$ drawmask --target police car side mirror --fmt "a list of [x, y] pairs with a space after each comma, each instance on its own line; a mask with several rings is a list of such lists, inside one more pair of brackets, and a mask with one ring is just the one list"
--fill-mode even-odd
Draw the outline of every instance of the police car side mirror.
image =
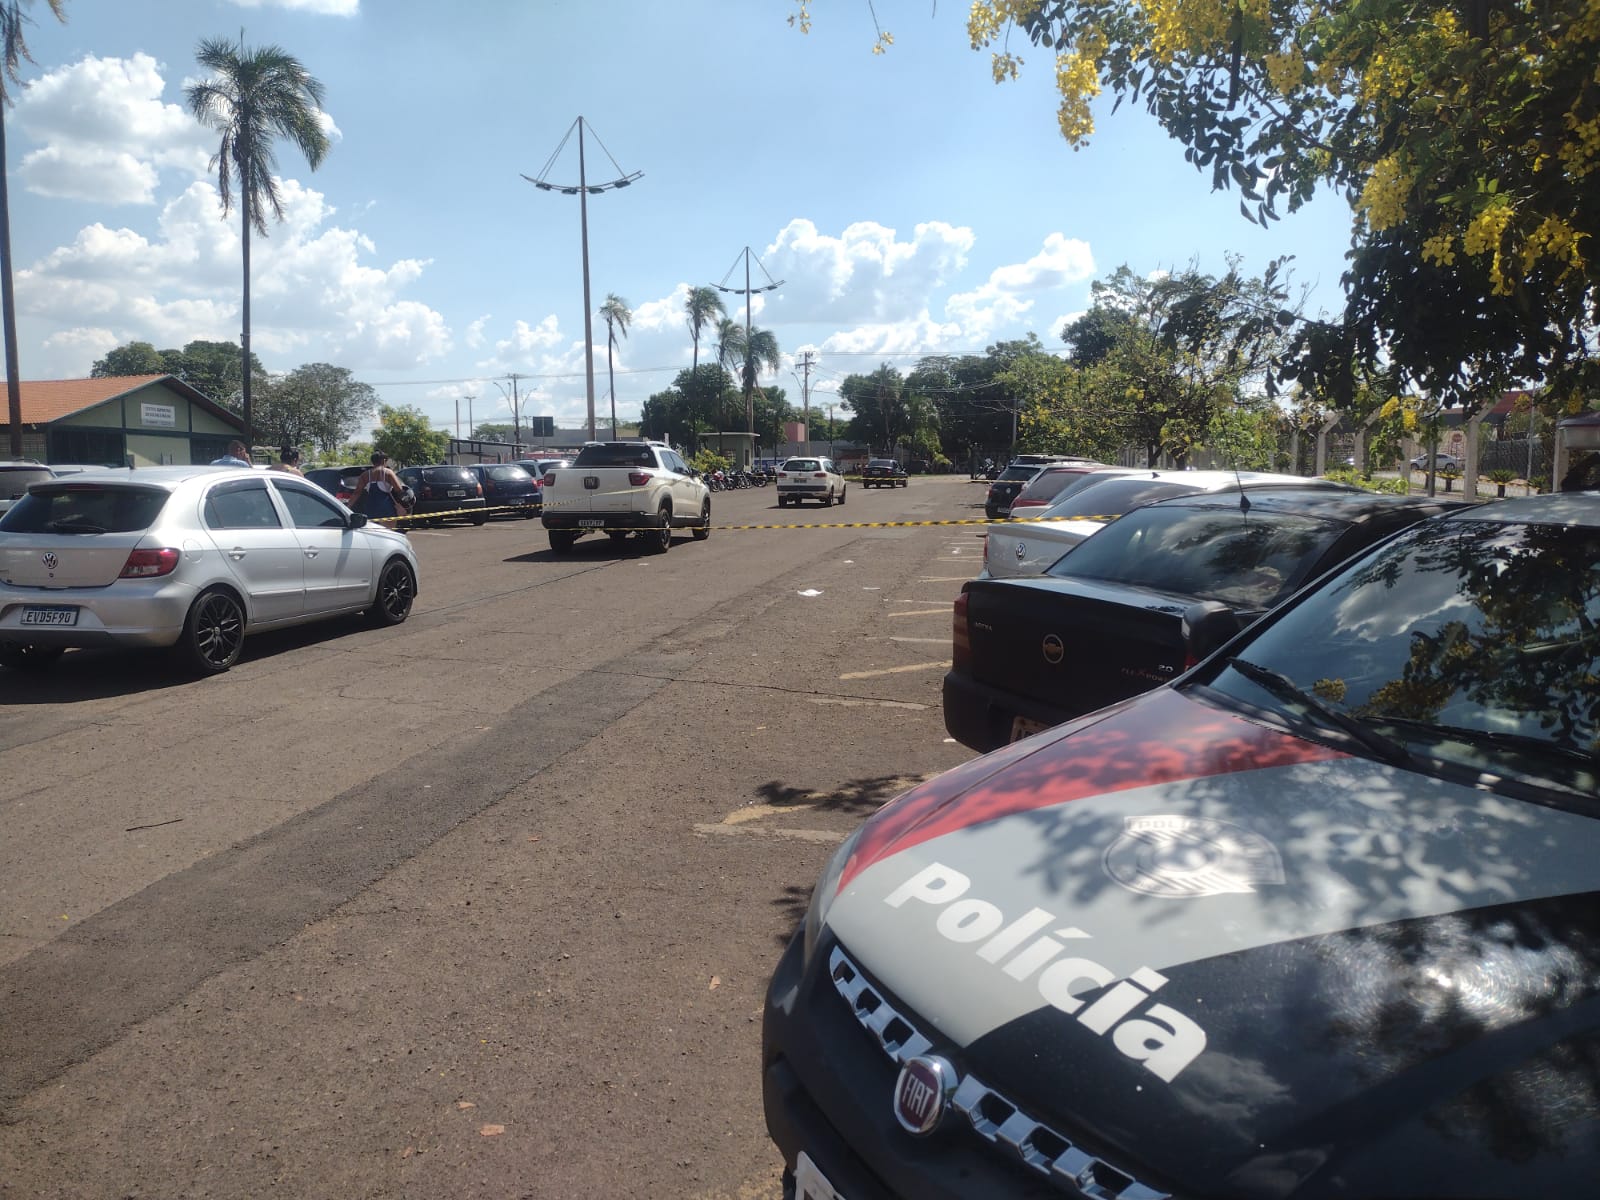
[[1185, 611], [1182, 623], [1182, 635], [1185, 647], [1186, 667], [1191, 666], [1207, 657], [1236, 635], [1243, 627], [1238, 614], [1227, 605], [1217, 601], [1202, 601], [1189, 606]]

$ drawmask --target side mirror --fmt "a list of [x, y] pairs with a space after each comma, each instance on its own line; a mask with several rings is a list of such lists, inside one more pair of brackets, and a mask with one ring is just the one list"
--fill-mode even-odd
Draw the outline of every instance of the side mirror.
[[349, 516], [348, 528], [353, 529], [358, 529], [363, 527], [369, 522], [366, 513], [352, 512]]
[[1203, 601], [1190, 605], [1185, 611], [1182, 623], [1182, 634], [1186, 655], [1186, 667], [1203, 660], [1236, 635], [1244, 627], [1239, 617], [1232, 608], [1218, 601]]

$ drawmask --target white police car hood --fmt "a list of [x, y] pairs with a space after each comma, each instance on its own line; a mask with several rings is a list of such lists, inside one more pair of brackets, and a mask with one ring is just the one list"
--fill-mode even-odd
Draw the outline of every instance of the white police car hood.
[[[1432, 1154], [1374, 1155], [1371, 1148], [1409, 1121], [1426, 1123], [1425, 1139], [1515, 1139], [1551, 1106], [1585, 1105], [1592, 1134], [1600, 1071], [1563, 1070], [1560, 1056], [1575, 1038], [1600, 1051], [1600, 867], [1593, 820], [1340, 753], [1163, 690], [959, 767], [890, 804], [862, 830], [825, 921], [844, 953], [954, 1064], [1017, 1103], [1158, 1174], [1240, 1196], [1293, 1194], [1304, 1181], [1383, 1172], [1382, 1195], [1445, 1194], [1407, 1188], [1404, 1160], [1421, 1170]], [[1511, 1146], [1491, 1160], [1512, 1162], [1525, 1147]]]

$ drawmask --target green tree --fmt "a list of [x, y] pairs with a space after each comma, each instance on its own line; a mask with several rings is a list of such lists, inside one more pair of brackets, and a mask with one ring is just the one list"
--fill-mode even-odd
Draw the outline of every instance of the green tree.
[[[241, 376], [242, 357], [238, 346], [228, 342], [205, 340], [192, 340], [180, 350], [165, 350], [161, 352], [166, 371], [187, 383], [218, 403], [242, 413], [243, 383]], [[266, 371], [259, 359], [252, 353], [248, 359], [250, 377], [254, 387], [266, 378]]]
[[513, 442], [517, 429], [512, 423], [480, 423], [470, 432], [469, 436], [474, 439], [488, 441]]
[[781, 355], [775, 335], [770, 330], [742, 326], [733, 321], [725, 319], [718, 324], [718, 364], [726, 368], [737, 367], [742, 384], [747, 422], [747, 432], [756, 433], [754, 414], [754, 393], [758, 374], [761, 369], [775, 371], [781, 363]]
[[253, 427], [250, 333], [250, 229], [267, 236], [265, 216], [268, 208], [280, 222], [284, 216], [280, 193], [273, 172], [276, 162], [273, 144], [276, 137], [286, 137], [301, 151], [312, 171], [320, 165], [331, 146], [320, 115], [324, 88], [300, 63], [277, 46], [246, 47], [241, 36], [238, 44], [218, 39], [203, 39], [197, 50], [197, 61], [212, 77], [186, 87], [185, 96], [191, 112], [202, 123], [220, 135], [219, 149], [209, 163], [216, 172], [223, 214], [231, 212], [235, 180], [240, 194], [243, 285], [241, 352], [242, 412], [247, 436]]
[[92, 378], [132, 376], [169, 373], [163, 354], [148, 342], [136, 341], [114, 348], [91, 366], [90, 374]]
[[[0, 76], [0, 319], [3, 323], [8, 404], [9, 451], [14, 459], [22, 455], [22, 419], [13, 280], [13, 259], [10, 233], [8, 172], [6, 163], [5, 110], [13, 101], [10, 85], [21, 85], [20, 66], [23, 61], [33, 62], [25, 40], [25, 27], [30, 21], [26, 11], [32, 0], [0, 0], [0, 62], [4, 63]], [[49, 7], [59, 21], [65, 22], [64, 0], [48, 0]]]
[[848, 426], [847, 435], [850, 439], [881, 448], [884, 454], [890, 454], [910, 425], [904, 397], [904, 379], [892, 365], [885, 363], [868, 375], [851, 374], [840, 384], [839, 395], [843, 406], [854, 415]]
[[371, 386], [354, 378], [350, 369], [323, 363], [305, 364], [285, 375], [267, 380], [261, 391], [256, 416], [257, 435], [276, 445], [314, 445], [325, 455], [330, 455], [367, 421], [378, 408], [377, 393]]
[[374, 449], [381, 450], [400, 465], [416, 465], [442, 462], [448, 451], [450, 438], [448, 431], [432, 428], [425, 414], [417, 407], [378, 405], [380, 425], [374, 430], [372, 444]]
[[608, 383], [610, 392], [612, 435], [614, 441], [618, 437], [614, 381], [613, 355], [618, 329], [625, 338], [632, 316], [632, 311], [625, 300], [613, 293], [609, 293], [599, 312], [606, 324], [608, 333]]
[[698, 353], [700, 340], [705, 330], [717, 328], [717, 322], [727, 318], [726, 309], [717, 290], [709, 286], [700, 286], [689, 289], [685, 304], [688, 325], [693, 343], [692, 367], [698, 368]]

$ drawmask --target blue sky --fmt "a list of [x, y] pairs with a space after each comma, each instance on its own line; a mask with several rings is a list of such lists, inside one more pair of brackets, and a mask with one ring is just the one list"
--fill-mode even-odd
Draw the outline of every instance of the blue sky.
[[[201, 37], [236, 37], [289, 50], [324, 84], [334, 145], [319, 171], [281, 144], [277, 163], [289, 219], [252, 240], [252, 347], [270, 372], [322, 361], [350, 368], [388, 403], [420, 406], [441, 429], [476, 421], [508, 419], [512, 373], [525, 415], [553, 415], [563, 428], [587, 424], [579, 198], [536, 190], [521, 175], [537, 175], [580, 115], [585, 119], [588, 181], [639, 171], [635, 185], [588, 199], [592, 306], [616, 292], [635, 312], [615, 355], [617, 411], [625, 420], [691, 362], [684, 291], [702, 283], [743, 287], [743, 250], [755, 253], [754, 283], [784, 282], [754, 300], [754, 324], [774, 331], [786, 361], [771, 378], [799, 403], [795, 359], [812, 351], [812, 403], [825, 406], [844, 377], [888, 363], [907, 370], [925, 353], [967, 353], [1032, 332], [1058, 350], [1061, 325], [1088, 306], [1091, 282], [1125, 264], [1142, 274], [1189, 264], [1219, 272], [1232, 251], [1257, 275], [1274, 256], [1295, 255], [1294, 279], [1313, 287], [1309, 311], [1335, 310], [1350, 213], [1331, 195], [1265, 230], [1247, 222], [1141, 111], [1101, 109], [1093, 145], [1075, 153], [1057, 135], [1048, 53], [1025, 47], [1021, 81], [995, 86], [984, 54], [967, 47], [964, 5], [878, 0], [877, 13], [896, 45], [876, 57], [867, 0], [817, 2], [809, 36], [789, 27], [786, 0], [459, 0], [67, 0], [63, 26], [36, 0], [25, 88], [6, 120], [23, 378], [81, 377], [111, 347], [138, 339], [163, 347], [238, 337], [241, 269], [237, 214], [222, 218], [208, 161], [217, 143], [183, 108]], [[595, 320], [596, 421], [609, 423], [604, 323]], [[576, 135], [547, 174], [556, 183], [578, 182]], [[730, 315], [744, 319], [744, 299], [729, 295]]]

